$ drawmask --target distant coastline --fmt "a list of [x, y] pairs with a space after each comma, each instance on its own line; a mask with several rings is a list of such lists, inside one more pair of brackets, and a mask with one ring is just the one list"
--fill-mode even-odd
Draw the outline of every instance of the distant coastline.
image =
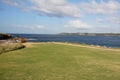
[[84, 33], [79, 33], [81, 32], [74, 33], [62, 32], [64, 33], [60, 33], [48, 34], [36, 34], [32, 33], [34, 34], [28, 33], [0, 33], [1, 34], [5, 34], [14, 35], [18, 36], [23, 34], [23, 35], [25, 34], [28, 35], [26, 34], [30, 35], [28, 34], [33, 35], [71, 35], [84, 36], [120, 36], [120, 33], [86, 33], [88, 32]]
[[120, 33], [60, 33], [57, 35], [74, 35], [87, 36], [120, 36]]
[[[72, 33], [68, 34], [69, 33], [65, 34], [11, 34], [14, 36], [21, 36], [27, 40], [29, 42], [68, 42], [84, 44], [92, 45], [96, 45], [110, 47], [118, 47], [116, 48], [120, 47], [120, 38], [119, 34], [110, 35], [96, 34], [93, 35], [93, 33], [85, 34], [81, 33], [83, 34], [70, 34]], [[15, 41], [16, 43], [16, 38], [13, 40], [14, 39], [10, 39], [9, 40], [10, 43], [11, 41], [12, 40], [12, 42]], [[2, 39], [1, 42], [3, 41]], [[7, 41], [8, 43], [8, 40]]]

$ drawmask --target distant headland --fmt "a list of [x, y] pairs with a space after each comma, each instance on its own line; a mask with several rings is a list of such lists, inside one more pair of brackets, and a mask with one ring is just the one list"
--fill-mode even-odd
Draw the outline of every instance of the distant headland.
[[120, 36], [120, 33], [60, 33], [57, 35], [72, 35], [85, 36]]

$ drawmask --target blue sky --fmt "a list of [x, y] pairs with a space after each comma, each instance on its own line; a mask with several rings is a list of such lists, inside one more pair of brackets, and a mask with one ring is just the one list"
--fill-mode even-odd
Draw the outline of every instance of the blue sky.
[[120, 33], [120, 0], [0, 0], [0, 32], [5, 33], [24, 33], [43, 34], [52, 34], [66, 32], [70, 32], [70, 33], [74, 32], [78, 32], [99, 33]]

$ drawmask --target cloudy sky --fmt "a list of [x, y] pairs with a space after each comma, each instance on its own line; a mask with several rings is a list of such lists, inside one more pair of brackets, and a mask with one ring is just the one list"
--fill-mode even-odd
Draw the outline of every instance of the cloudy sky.
[[120, 0], [0, 0], [0, 32], [9, 33], [26, 33], [45, 34], [50, 34], [66, 32], [82, 32], [103, 33], [120, 33]]

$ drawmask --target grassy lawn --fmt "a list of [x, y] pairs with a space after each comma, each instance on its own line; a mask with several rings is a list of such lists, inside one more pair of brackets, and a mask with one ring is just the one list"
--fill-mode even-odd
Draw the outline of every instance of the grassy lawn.
[[99, 49], [89, 48], [67, 45], [57, 44], [49, 43], [45, 43], [43, 44], [33, 44], [29, 47], [27, 47], [23, 49], [9, 52], [1, 54], [0, 57], [0, 80], [120, 80], [120, 51], [106, 50]]

